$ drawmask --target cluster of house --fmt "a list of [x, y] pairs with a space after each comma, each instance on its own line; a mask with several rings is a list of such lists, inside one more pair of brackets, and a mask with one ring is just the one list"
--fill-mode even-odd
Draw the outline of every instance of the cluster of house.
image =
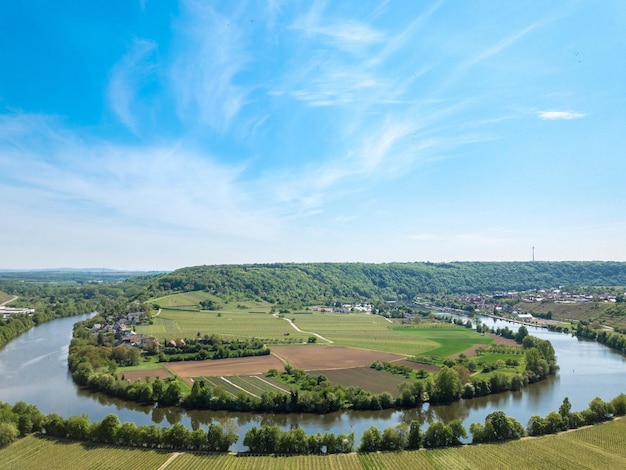
[[132, 325], [141, 323], [145, 316], [143, 312], [134, 312], [123, 314], [116, 318], [109, 314], [105, 319], [106, 323], [97, 323], [92, 326], [90, 330], [96, 335], [102, 333], [113, 333], [115, 336], [114, 346], [125, 344], [139, 347], [147, 345], [151, 341], [155, 341], [155, 339], [142, 334], [138, 334], [133, 330]]
[[372, 309], [372, 304], [354, 304], [356, 305], [348, 304], [342, 304], [341, 306], [327, 307], [317, 306], [311, 307], [311, 310], [317, 312], [339, 313], [362, 312], [367, 313], [371, 313]]
[[3, 320], [9, 319], [11, 315], [24, 314], [32, 315], [35, 311], [35, 309], [27, 308], [17, 308], [7, 307], [1, 304], [0, 309], [0, 313]]
[[546, 290], [546, 289], [531, 290], [533, 291], [517, 292], [513, 291], [491, 295], [485, 294], [479, 294], [463, 295], [459, 296], [459, 300], [465, 304], [473, 305], [477, 309], [484, 311], [500, 311], [517, 314], [508, 303], [504, 302], [508, 299], [517, 299], [524, 302], [535, 303], [545, 302], [562, 303], [606, 302], [617, 302], [617, 295], [613, 293], [594, 293], [594, 294], [570, 292], [559, 289]]

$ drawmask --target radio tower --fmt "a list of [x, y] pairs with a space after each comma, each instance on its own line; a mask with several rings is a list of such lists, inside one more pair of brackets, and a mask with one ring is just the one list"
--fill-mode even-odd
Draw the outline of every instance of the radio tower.
[[536, 261], [535, 260], [535, 246], [532, 246], [532, 262]]

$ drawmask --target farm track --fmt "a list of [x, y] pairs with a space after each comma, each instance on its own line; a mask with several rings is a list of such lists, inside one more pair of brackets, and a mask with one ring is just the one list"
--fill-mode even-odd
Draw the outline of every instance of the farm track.
[[[333, 345], [334, 341], [328, 339], [315, 332], [310, 332], [301, 330], [292, 320], [287, 318], [282, 319], [286, 321], [298, 332], [315, 336], [320, 339], [328, 343]], [[273, 315], [275, 318], [279, 318], [278, 314], [274, 313]]]
[[1, 303], [0, 302], [0, 306], [4, 306], [18, 299], [20, 297], [18, 296], [13, 296], [12, 298]]
[[182, 454], [179, 452], [174, 452], [168, 459], [167, 461], [160, 466], [158, 470], [163, 470], [169, 466], [171, 462], [177, 458], [177, 457]]

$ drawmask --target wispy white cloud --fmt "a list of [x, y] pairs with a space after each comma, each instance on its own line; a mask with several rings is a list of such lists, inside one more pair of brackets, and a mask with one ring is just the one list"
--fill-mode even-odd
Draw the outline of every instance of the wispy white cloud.
[[[4, 176], [0, 181], [0, 197], [3, 199], [21, 187], [31, 188], [18, 199], [12, 198], [14, 204], [25, 206], [42, 213], [54, 213], [62, 220], [78, 218], [89, 224], [116, 225], [134, 228], [142, 232], [151, 227], [197, 231], [209, 237], [218, 234], [254, 239], [271, 238], [281, 223], [263, 208], [263, 201], [252, 199], [246, 186], [239, 181], [243, 167], [219, 164], [210, 156], [172, 144], [168, 145], [139, 147], [115, 145], [99, 142], [85, 142], [46, 117], [21, 115], [12, 119], [5, 117], [0, 124], [0, 135], [12, 134], [13, 138], [0, 146], [0, 171]], [[249, 226], [256, 226], [251, 232]]]
[[212, 10], [211, 4], [189, 0], [184, 3], [183, 14], [176, 27], [179, 34], [177, 55], [170, 69], [171, 82], [177, 105], [177, 111], [180, 118], [185, 124], [201, 122], [219, 130], [226, 130], [232, 121], [246, 103], [250, 89], [235, 83], [235, 77], [244, 69], [251, 59], [245, 44], [245, 37], [236, 20]]
[[545, 26], [555, 20], [552, 16], [537, 21], [523, 28], [508, 35], [494, 43], [490, 44], [461, 61], [459, 64], [442, 84], [442, 88], [446, 87], [462, 78], [467, 72], [476, 66], [481, 64], [494, 57], [499, 55], [519, 42], [531, 33]]
[[134, 133], [138, 134], [135, 105], [138, 88], [144, 84], [157, 67], [150, 59], [157, 46], [155, 42], [139, 39], [135, 39], [129, 52], [124, 56], [120, 62], [113, 67], [107, 91], [107, 95], [109, 106], [127, 128]]
[[586, 116], [586, 114], [578, 112], [570, 111], [543, 111], [538, 113], [538, 117], [545, 120], [565, 120], [578, 119], [582, 118]]

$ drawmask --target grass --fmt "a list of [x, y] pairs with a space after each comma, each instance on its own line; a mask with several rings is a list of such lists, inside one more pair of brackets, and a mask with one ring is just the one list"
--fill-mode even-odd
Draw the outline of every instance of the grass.
[[0, 291], [0, 304], [1, 304], [13, 298], [14, 297], [2, 291]]
[[75, 468], [86, 469], [157, 469], [167, 461], [171, 454], [159, 451], [109, 447], [92, 445], [41, 438], [33, 435], [16, 441], [6, 448], [0, 450], [0, 470], [27, 469], [44, 469], [51, 470], [56, 469], [63, 470]]
[[341, 346], [362, 348], [409, 355], [416, 355], [433, 348], [437, 344], [425, 338], [416, 339], [399, 333], [392, 329], [392, 324], [380, 316], [361, 313], [340, 314], [322, 313], [314, 313], [310, 315], [287, 316], [295, 320], [295, 324], [304, 331], [315, 332], [333, 341], [335, 345]]
[[154, 336], [159, 340], [177, 338], [196, 338], [198, 331], [202, 336], [215, 333], [222, 337], [239, 338], [257, 338], [274, 342], [278, 342], [293, 338], [298, 341], [305, 342], [309, 335], [297, 332], [287, 322], [267, 314], [254, 313], [251, 309], [238, 309], [235, 305], [232, 310], [226, 309], [215, 311], [191, 311], [163, 309], [159, 315], [153, 318], [153, 325], [138, 325], [135, 330], [139, 333]]
[[393, 330], [401, 334], [408, 335], [419, 339], [431, 341], [436, 344], [431, 348], [423, 352], [430, 356], [444, 358], [463, 352], [477, 344], [491, 345], [495, 341], [489, 336], [484, 336], [471, 329], [454, 325], [446, 326], [435, 325], [437, 326], [425, 326], [406, 328], [397, 328]]
[[146, 356], [141, 359], [138, 365], [134, 366], [118, 367], [117, 369], [117, 373], [122, 373], [130, 371], [143, 370], [159, 369], [163, 368], [163, 363], [158, 363], [158, 356]]
[[257, 313], [269, 313], [272, 306], [268, 302], [247, 300], [235, 301], [229, 301], [210, 294], [203, 291], [195, 291], [171, 295], [152, 301], [158, 304], [161, 308], [168, 309], [182, 309], [194, 311], [201, 311], [200, 301], [211, 300], [222, 307], [214, 311], [230, 312], [238, 310], [251, 310]]
[[[161, 309], [161, 313], [153, 319], [153, 325], [141, 325], [136, 327], [136, 332], [153, 336], [160, 340], [167, 338], [188, 338], [195, 337], [199, 331], [201, 335], [216, 333], [223, 337], [258, 338], [265, 340], [270, 344], [289, 341], [306, 342], [311, 331], [331, 340], [338, 345], [363, 348], [410, 355], [415, 355], [432, 348], [436, 345], [426, 339], [417, 340], [397, 333], [390, 328], [391, 324], [380, 316], [356, 313], [348, 314], [313, 313], [305, 315], [287, 314], [286, 318], [292, 319], [298, 327], [308, 333], [299, 333], [285, 320], [269, 315], [271, 305], [265, 302], [249, 301], [234, 301], [227, 303], [205, 292], [191, 292], [167, 296], [156, 300]], [[222, 306], [219, 310], [212, 311], [200, 310], [199, 303], [203, 300], [213, 300]]]
[[327, 469], [401, 469], [405, 468], [450, 469], [569, 469], [626, 468], [626, 417], [614, 421], [561, 434], [526, 439], [500, 444], [485, 444], [442, 449], [366, 454], [356, 453], [326, 456], [238, 456], [231, 454], [197, 454], [188, 452], [177, 455], [171, 452], [119, 448], [71, 443], [28, 436], [0, 450], [0, 470], [17, 468], [30, 469], [102, 468], [113, 469], [132, 468], [137, 470], [158, 468], [171, 458], [167, 470], [212, 468], [231, 469]]

